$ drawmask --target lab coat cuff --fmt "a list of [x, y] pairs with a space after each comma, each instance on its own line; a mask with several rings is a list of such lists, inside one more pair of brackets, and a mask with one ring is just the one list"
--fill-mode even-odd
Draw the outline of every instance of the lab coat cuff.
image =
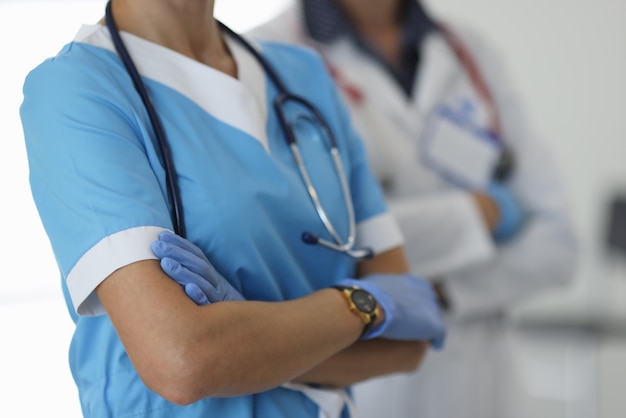
[[429, 278], [445, 278], [451, 273], [489, 259], [495, 254], [495, 247], [491, 236], [483, 221], [481, 213], [470, 195], [461, 191], [450, 191], [437, 196], [398, 200], [389, 204], [400, 224], [406, 241], [405, 246], [412, 272], [420, 277]]

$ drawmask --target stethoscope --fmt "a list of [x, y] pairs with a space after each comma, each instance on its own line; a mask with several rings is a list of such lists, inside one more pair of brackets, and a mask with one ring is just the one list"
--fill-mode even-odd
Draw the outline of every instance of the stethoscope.
[[[234, 39], [255, 57], [278, 90], [277, 94], [273, 101], [273, 105], [278, 117], [279, 122], [310, 198], [320, 219], [333, 241], [326, 240], [309, 231], [302, 233], [301, 239], [308, 244], [318, 244], [360, 260], [371, 258], [374, 254], [370, 248], [355, 249], [356, 224], [354, 211], [346, 178], [338, 147], [332, 132], [319, 110], [309, 101], [299, 96], [290, 93], [274, 69], [258, 50], [239, 35], [218, 21], [222, 30]], [[292, 129], [282, 108], [287, 102], [294, 102], [306, 108], [310, 113], [306, 118], [310, 119], [320, 127], [328, 139], [329, 152], [340, 183], [349, 224], [348, 236], [345, 241], [341, 238], [329, 218], [321, 203], [316, 190], [306, 169], [294, 130]], [[175, 232], [185, 237], [185, 225], [177, 176], [167, 138], [163, 126], [141, 77], [122, 40], [111, 10], [111, 0], [108, 1], [105, 11], [105, 20], [116, 50], [133, 82], [147, 112], [156, 137], [166, 173], [167, 196], [173, 206], [171, 215]]]

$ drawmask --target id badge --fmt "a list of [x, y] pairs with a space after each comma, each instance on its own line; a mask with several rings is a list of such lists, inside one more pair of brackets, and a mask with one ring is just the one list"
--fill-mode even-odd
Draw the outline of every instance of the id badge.
[[442, 106], [428, 118], [420, 143], [420, 156], [424, 164], [438, 173], [443, 177], [460, 187], [476, 190], [483, 190], [491, 183], [495, 169], [500, 159], [501, 151], [501, 146], [490, 131], [477, 127], [464, 115], [456, 113], [447, 107]]

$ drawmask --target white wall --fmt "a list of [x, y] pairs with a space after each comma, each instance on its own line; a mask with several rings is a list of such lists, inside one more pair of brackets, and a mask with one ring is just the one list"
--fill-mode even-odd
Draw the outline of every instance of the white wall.
[[[527, 315], [575, 316], [616, 310], [626, 292], [623, 287], [626, 277], [619, 278], [605, 263], [600, 252], [605, 195], [614, 187], [626, 188], [626, 44], [626, 0], [522, 0], [505, 2], [493, 0], [430, 0], [432, 9], [476, 27], [496, 44], [508, 60], [513, 77], [524, 96], [536, 126], [558, 153], [565, 177], [570, 186], [575, 215], [582, 237], [581, 270], [576, 284], [569, 291], [540, 298], [521, 312]], [[75, 33], [80, 23], [91, 23], [101, 18], [105, 0], [0, 0], [0, 49], [2, 56], [0, 87], [0, 188], [4, 192], [0, 208], [5, 232], [2, 243], [4, 269], [0, 283], [0, 329], [3, 333], [0, 351], [0, 416], [23, 417], [54, 414], [68, 418], [81, 416], [67, 365], [67, 351], [72, 325], [62, 300], [56, 266], [30, 196], [27, 167], [18, 112], [23, 80], [27, 72], [44, 58], [53, 54]], [[235, 29], [245, 29], [256, 20], [270, 16], [285, 0], [220, 0], [216, 13]]]

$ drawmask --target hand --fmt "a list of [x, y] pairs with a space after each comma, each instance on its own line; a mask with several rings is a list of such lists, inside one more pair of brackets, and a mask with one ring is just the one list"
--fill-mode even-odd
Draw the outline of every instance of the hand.
[[244, 300], [240, 293], [222, 276], [216, 271], [202, 251], [202, 250], [189, 241], [169, 231], [164, 231], [159, 234], [158, 239], [151, 244], [153, 254], [161, 260], [160, 264], [164, 272], [183, 287], [187, 296], [198, 305], [205, 305], [211, 303], [230, 300]]
[[500, 183], [495, 182], [490, 185], [486, 191], [487, 196], [495, 203], [498, 211], [498, 219], [493, 228], [492, 233], [495, 241], [499, 243], [503, 242], [513, 237], [522, 227], [525, 217], [522, 209], [518, 202], [506, 187]]
[[494, 182], [483, 192], [474, 193], [473, 198], [494, 238], [497, 243], [501, 243], [511, 238], [521, 229], [525, 216], [519, 204], [507, 188], [500, 183]]
[[438, 304], [436, 295], [430, 284], [414, 276], [407, 274], [376, 274], [367, 276], [359, 280], [351, 279], [343, 279], [338, 284], [348, 286], [357, 286], [371, 293], [383, 310], [385, 317], [383, 322], [368, 332], [362, 339], [368, 339], [379, 337], [396, 340], [407, 340], [430, 341], [435, 349], [442, 349], [445, 338], [446, 329]]

